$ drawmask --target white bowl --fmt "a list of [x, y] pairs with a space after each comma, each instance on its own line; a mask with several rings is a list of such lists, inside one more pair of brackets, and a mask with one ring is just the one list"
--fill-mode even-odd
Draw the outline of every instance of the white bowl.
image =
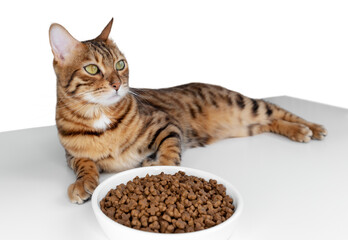
[[[235, 228], [243, 208], [243, 201], [238, 191], [227, 181], [213, 174], [203, 171], [185, 167], [165, 166], [156, 166], [154, 167], [145, 167], [133, 169], [118, 173], [102, 182], [95, 190], [92, 196], [92, 206], [96, 217], [101, 227], [110, 240], [116, 240], [131, 239], [152, 240], [209, 240], [213, 239], [224, 240], [229, 238]], [[105, 197], [109, 190], [116, 188], [116, 186], [122, 183], [126, 184], [130, 180], [137, 176], [144, 177], [148, 174], [151, 175], [156, 175], [162, 172], [169, 174], [173, 174], [179, 171], [182, 171], [189, 175], [200, 177], [206, 180], [213, 179], [222, 184], [226, 187], [226, 193], [233, 198], [233, 203], [235, 207], [235, 211], [233, 215], [223, 223], [207, 229], [199, 231], [187, 233], [171, 233], [167, 234], [163, 233], [153, 233], [134, 229], [122, 225], [112, 220], [103, 213], [100, 208], [100, 201]]]

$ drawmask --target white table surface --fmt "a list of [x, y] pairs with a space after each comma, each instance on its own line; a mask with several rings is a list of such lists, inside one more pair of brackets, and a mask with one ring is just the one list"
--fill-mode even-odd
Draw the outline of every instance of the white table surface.
[[[206, 147], [187, 150], [183, 155], [182, 166], [206, 170], [225, 178], [238, 188], [244, 198], [245, 206], [239, 227], [230, 239], [243, 240], [292, 240], [307, 239], [325, 240], [348, 239], [348, 110], [288, 97], [277, 97], [267, 99], [311, 121], [325, 125], [329, 133], [325, 141], [312, 141], [308, 143], [299, 143], [293, 142], [282, 136], [267, 133], [252, 137], [228, 139]], [[106, 239], [94, 216], [90, 202], [80, 205], [70, 204], [67, 195], [67, 186], [75, 180], [74, 172], [67, 167], [63, 149], [59, 143], [55, 126], [0, 133], [0, 187], [1, 191], [0, 202], [0, 239], [51, 239], [81, 239], [85, 240]], [[111, 175], [101, 174], [101, 182]]]

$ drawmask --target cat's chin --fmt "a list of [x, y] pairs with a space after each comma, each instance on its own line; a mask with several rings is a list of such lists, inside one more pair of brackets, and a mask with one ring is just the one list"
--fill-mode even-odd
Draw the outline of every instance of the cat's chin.
[[121, 86], [119, 90], [117, 92], [113, 90], [108, 91], [110, 92], [105, 92], [103, 95], [99, 96], [94, 96], [90, 93], [91, 94], [86, 94], [84, 97], [85, 100], [91, 103], [98, 104], [105, 106], [110, 106], [115, 104], [120, 101], [125, 97], [128, 92], [128, 88], [126, 87]]

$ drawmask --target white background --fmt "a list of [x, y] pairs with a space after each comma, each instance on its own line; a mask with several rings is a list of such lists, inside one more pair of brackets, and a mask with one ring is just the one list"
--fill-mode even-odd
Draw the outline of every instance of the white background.
[[348, 97], [346, 85], [348, 78], [348, 0], [291, 0], [195, 1], [129, 1], [123, 0], [101, 1], [74, 1], [70, 0], [48, 1], [4, 1], [0, 7], [1, 41], [0, 65], [1, 69], [0, 102], [0, 131], [28, 128], [55, 124], [55, 76], [52, 65], [52, 56], [48, 39], [48, 30], [51, 23], [57, 22], [66, 27], [76, 39], [85, 40], [96, 37], [113, 16], [115, 20], [111, 36], [125, 54], [130, 65], [130, 83], [132, 87], [161, 88], [195, 81], [218, 84], [252, 97], [259, 98], [281, 95], [287, 95], [348, 108]]

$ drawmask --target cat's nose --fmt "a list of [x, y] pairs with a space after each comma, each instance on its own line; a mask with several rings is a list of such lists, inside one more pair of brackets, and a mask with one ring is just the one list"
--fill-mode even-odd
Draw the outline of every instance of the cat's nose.
[[116, 91], [118, 91], [121, 85], [121, 82], [118, 80], [114, 81], [111, 83], [111, 85]]

